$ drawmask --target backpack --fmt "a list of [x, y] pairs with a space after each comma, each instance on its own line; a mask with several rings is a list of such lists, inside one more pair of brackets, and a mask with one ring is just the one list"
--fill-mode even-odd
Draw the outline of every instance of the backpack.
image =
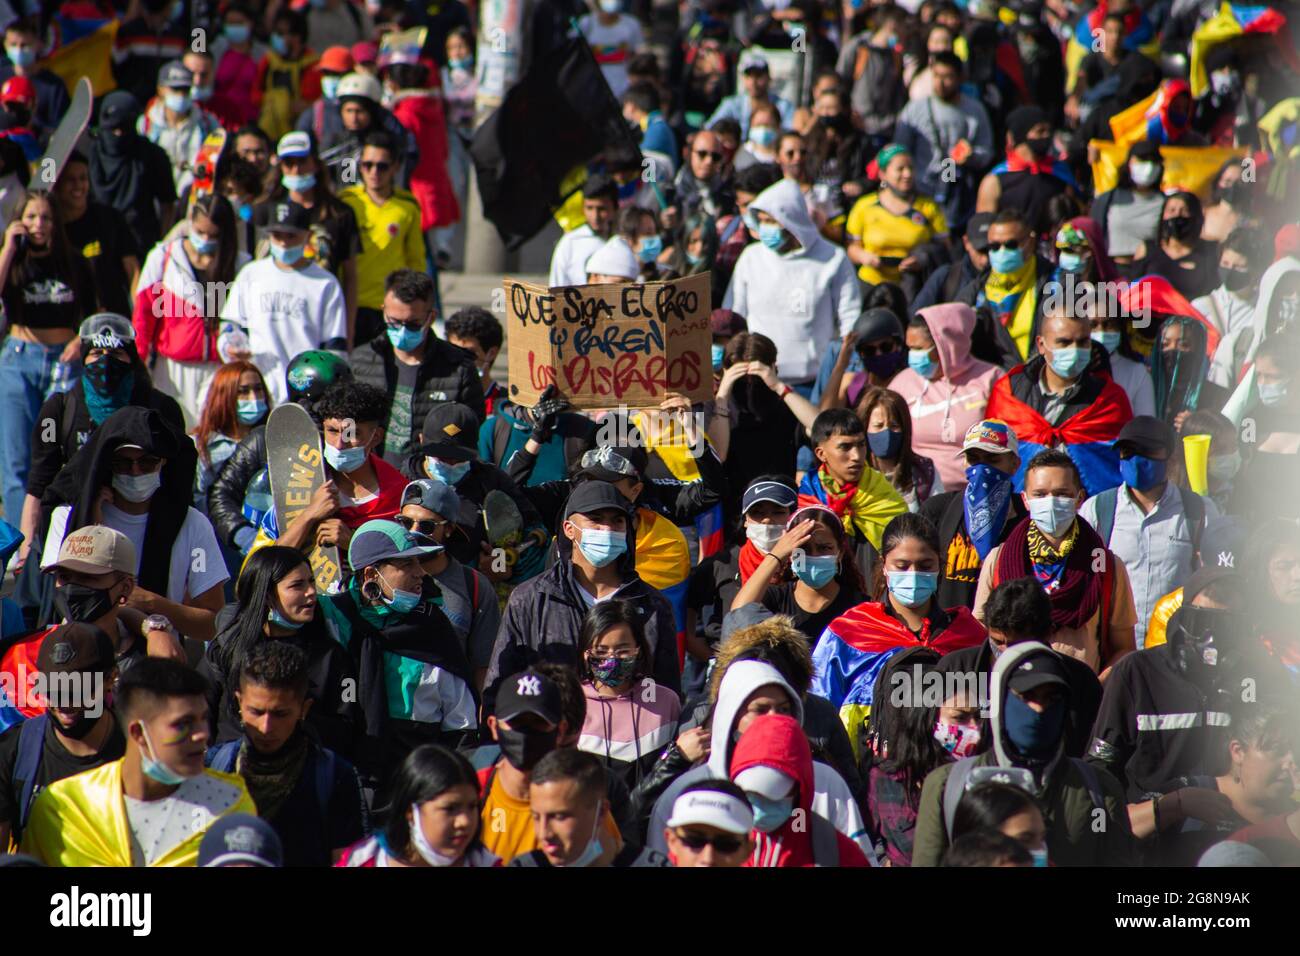
[[[1207, 519], [1204, 501], [1200, 495], [1182, 487], [1177, 486], [1186, 518], [1190, 529], [1193, 551], [1199, 555], [1201, 538]], [[1108, 548], [1113, 532], [1118, 500], [1119, 487], [1114, 487], [1099, 493], [1096, 497], [1097, 525], [1096, 531]]]
[[[966, 788], [966, 783], [980, 756], [962, 758], [955, 763], [945, 783], [942, 798], [943, 817], [945, 830], [949, 845], [952, 841], [953, 825], [958, 804]], [[1076, 758], [1069, 758], [1070, 762], [1078, 769], [1082, 776], [1094, 807], [1106, 812], [1100, 781], [1094, 768], [1083, 760]]]
[[31, 805], [35, 795], [36, 781], [43, 759], [43, 745], [48, 716], [43, 714], [24, 721], [20, 729], [16, 761], [13, 773], [15, 779], [23, 782], [18, 802], [18, 818], [12, 829], [11, 839], [15, 845], [20, 844], [22, 832], [29, 816]]

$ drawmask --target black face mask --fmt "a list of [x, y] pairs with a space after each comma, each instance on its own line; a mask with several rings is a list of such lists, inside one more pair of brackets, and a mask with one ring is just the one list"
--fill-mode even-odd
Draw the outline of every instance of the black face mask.
[[1163, 235], [1181, 241], [1192, 238], [1193, 219], [1189, 216], [1180, 216], [1162, 220], [1160, 228]]
[[1221, 187], [1216, 190], [1219, 199], [1228, 203], [1235, 209], [1239, 211], [1247, 210], [1250, 206], [1252, 197], [1251, 184], [1238, 180], [1225, 187]]
[[68, 583], [54, 588], [53, 604], [56, 611], [68, 622], [95, 622], [113, 610], [116, 605], [108, 589], [98, 589], [73, 583]]
[[1220, 266], [1220, 273], [1221, 281], [1225, 288], [1234, 292], [1239, 291], [1249, 286], [1252, 282], [1252, 273], [1248, 270], [1239, 270]]
[[93, 717], [82, 711], [71, 726], [65, 726], [55, 718], [52, 718], [59, 734], [71, 739], [78, 740], [84, 739], [95, 727], [104, 713]]
[[544, 756], [557, 748], [558, 729], [547, 732], [514, 730], [498, 725], [497, 729], [498, 743], [505, 758], [516, 769], [522, 772], [530, 772]]
[[1169, 620], [1168, 632], [1176, 643], [1176, 656], [1180, 667], [1189, 679], [1203, 687], [1225, 687], [1241, 661], [1240, 623], [1238, 614], [1227, 610], [1188, 606], [1181, 607]]
[[833, 116], [819, 116], [816, 121], [822, 126], [828, 129], [842, 134], [846, 131], [849, 125], [848, 117], [841, 114]]
[[1050, 154], [1052, 147], [1052, 139], [1049, 137], [1041, 138], [1030, 138], [1026, 140], [1026, 144], [1036, 158], [1042, 159]]
[[108, 356], [95, 362], [84, 365], [82, 374], [98, 394], [107, 397], [116, 395], [121, 384], [134, 369], [131, 361]]

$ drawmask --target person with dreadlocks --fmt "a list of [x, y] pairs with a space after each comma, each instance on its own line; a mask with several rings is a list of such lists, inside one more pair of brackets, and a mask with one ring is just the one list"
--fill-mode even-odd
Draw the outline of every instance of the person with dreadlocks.
[[1159, 327], [1159, 353], [1152, 356], [1152, 373], [1156, 403], [1156, 415], [1176, 428], [1180, 428], [1189, 414], [1200, 409], [1215, 411], [1221, 409], [1229, 397], [1227, 390], [1207, 380], [1210, 359], [1207, 348], [1208, 328], [1199, 318], [1177, 315], [1167, 318]]

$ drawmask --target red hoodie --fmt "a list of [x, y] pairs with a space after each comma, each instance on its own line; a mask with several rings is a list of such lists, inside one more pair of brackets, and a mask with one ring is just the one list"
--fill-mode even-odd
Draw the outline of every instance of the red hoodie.
[[[770, 834], [755, 830], [750, 833], [755, 842], [755, 853], [744, 865], [750, 867], [811, 867], [815, 865], [810, 820], [814, 814], [810, 807], [814, 788], [814, 771], [809, 743], [798, 720], [786, 715], [764, 714], [754, 720], [736, 745], [730, 768], [731, 779], [750, 767], [762, 765], [786, 774], [797, 781], [796, 810], [785, 824]], [[838, 867], [865, 867], [869, 865], [861, 849], [845, 835], [835, 831], [839, 854]]]
[[453, 224], [460, 219], [460, 208], [447, 170], [448, 146], [446, 123], [440, 91], [402, 90], [391, 108], [398, 122], [413, 134], [418, 146], [418, 161], [411, 174], [409, 188], [418, 201], [422, 214], [421, 230]]

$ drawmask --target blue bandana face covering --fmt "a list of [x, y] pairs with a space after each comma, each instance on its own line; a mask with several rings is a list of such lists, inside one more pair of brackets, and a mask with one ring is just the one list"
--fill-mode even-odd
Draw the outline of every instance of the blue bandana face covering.
[[1013, 489], [1011, 476], [988, 464], [981, 463], [966, 468], [967, 485], [963, 495], [963, 504], [967, 533], [981, 560], [997, 545], [1009, 511]]
[[1130, 487], [1142, 491], [1157, 487], [1166, 480], [1167, 461], [1157, 460], [1141, 455], [1135, 455], [1119, 461], [1119, 470], [1122, 481]]

